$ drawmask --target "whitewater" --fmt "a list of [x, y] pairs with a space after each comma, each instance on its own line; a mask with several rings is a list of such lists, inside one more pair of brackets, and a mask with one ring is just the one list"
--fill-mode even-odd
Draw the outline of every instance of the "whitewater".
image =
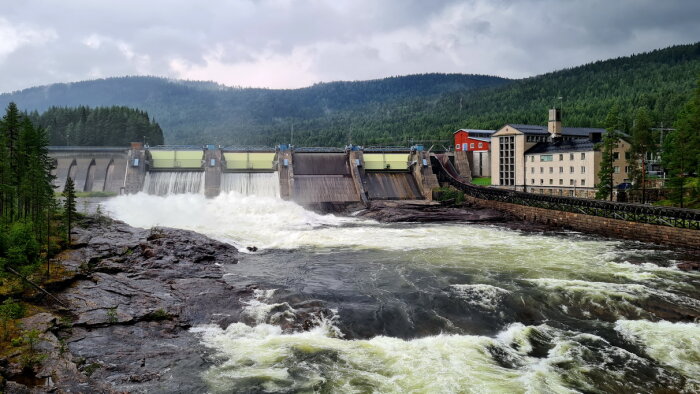
[[[231, 178], [224, 194], [207, 200], [200, 192], [162, 195], [141, 193], [106, 200], [103, 208], [113, 217], [144, 229], [159, 226], [192, 230], [231, 244], [244, 253], [239, 263], [228, 268], [225, 278], [235, 288], [254, 285], [257, 290], [246, 300], [242, 321], [223, 327], [205, 325], [191, 328], [215, 354], [216, 364], [202, 375], [211, 392], [471, 392], [700, 392], [700, 273], [677, 270], [675, 262], [698, 258], [686, 253], [640, 243], [597, 238], [573, 232], [528, 233], [491, 225], [455, 224], [385, 224], [350, 216], [322, 215], [276, 197], [277, 190], [269, 187], [261, 196], [241, 194], [260, 189], [255, 179]], [[300, 305], [319, 304], [333, 313], [317, 317], [309, 330], [289, 330], [282, 323], [300, 313]], [[256, 246], [257, 252], [247, 253], [247, 246]]]

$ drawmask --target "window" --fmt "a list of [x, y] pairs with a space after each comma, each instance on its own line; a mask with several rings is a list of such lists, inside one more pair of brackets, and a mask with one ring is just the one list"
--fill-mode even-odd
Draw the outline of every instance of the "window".
[[627, 173], [629, 173], [629, 166], [625, 166], [624, 168], [624, 172]]
[[541, 155], [540, 157], [540, 161], [543, 162], [549, 162], [553, 160], [553, 155]]
[[540, 167], [540, 173], [543, 174], [544, 172], [544, 168], [542, 167]]
[[581, 173], [585, 173], [586, 172], [586, 168], [585, 166], [581, 166]]
[[460, 150], [460, 144], [456, 144], [455, 146], [455, 150]]
[[515, 184], [515, 136], [504, 136], [499, 138], [499, 181], [500, 185], [509, 186]]
[[581, 153], [581, 158], [582, 160], [585, 159], [585, 153]]
[[531, 160], [529, 161], [534, 162], [534, 156], [530, 156], [530, 157]]
[[531, 179], [531, 184], [535, 184], [535, 179]]
[[620, 173], [620, 167], [618, 166], [614, 166], [614, 173]]
[[481, 148], [483, 147], [483, 143], [479, 142], [481, 143], [478, 143], [478, 147]]
[[553, 179], [549, 179], [549, 184], [552, 185], [553, 185]]
[[580, 184], [581, 186], [585, 186], [585, 179], [582, 179]]
[[564, 173], [564, 167], [559, 167], [559, 173]]
[[535, 172], [535, 168], [533, 167], [531, 167], [531, 174], [534, 174]]
[[470, 143], [470, 149], [474, 149], [474, 143]]
[[559, 161], [563, 161], [564, 159], [563, 160], [564, 155], [563, 154], [559, 154]]
[[620, 155], [619, 156], [619, 152], [613, 152], [613, 160], [618, 160]]
[[554, 169], [555, 168], [551, 167], [549, 169], [549, 173], [552, 174]]
[[563, 185], [563, 179], [559, 179], [559, 185]]
[[544, 180], [542, 179], [540, 179], [540, 185], [544, 184]]
[[574, 180], [572, 179], [570, 179], [570, 184], [569, 182], [570, 185], [574, 185]]
[[570, 166], [570, 173], [574, 173], [575, 169], [574, 166]]
[[625, 158], [626, 160], [630, 160], [631, 156], [631, 152], [627, 151], [626, 153], [625, 151]]
[[574, 154], [572, 153], [570, 153], [569, 158], [570, 160], [574, 160]]

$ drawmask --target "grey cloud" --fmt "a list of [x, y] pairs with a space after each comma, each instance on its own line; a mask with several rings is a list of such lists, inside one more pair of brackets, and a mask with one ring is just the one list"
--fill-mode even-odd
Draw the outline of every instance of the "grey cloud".
[[[677, 0], [522, 0], [441, 0], [435, 1], [413, 0], [251, 0], [198, 2], [181, 0], [135, 1], [66, 0], [62, 2], [27, 0], [6, 5], [1, 16], [15, 26], [31, 26], [55, 31], [57, 37], [51, 41], [21, 44], [12, 52], [0, 58], [0, 74], [13, 77], [0, 79], [0, 92], [42, 84], [87, 79], [97, 76], [145, 74], [179, 77], [197, 76], [246, 86], [268, 83], [244, 72], [261, 68], [285, 77], [271, 79], [269, 87], [291, 87], [299, 81], [353, 80], [421, 72], [454, 72], [495, 74], [510, 77], [524, 77], [605, 58], [626, 55], [670, 45], [696, 41], [700, 36], [700, 2]], [[85, 46], [85, 39], [93, 35], [104, 38], [98, 49]], [[133, 56], [126, 56], [119, 43], [127, 45]], [[235, 70], [236, 78], [231, 80], [231, 70]], [[180, 67], [172, 68], [174, 60]]]

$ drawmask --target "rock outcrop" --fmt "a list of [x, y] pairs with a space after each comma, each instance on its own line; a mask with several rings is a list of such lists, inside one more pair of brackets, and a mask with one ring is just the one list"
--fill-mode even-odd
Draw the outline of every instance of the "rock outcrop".
[[230, 245], [215, 241], [194, 232], [170, 229], [137, 229], [120, 222], [88, 220], [85, 227], [74, 231], [73, 249], [64, 252], [56, 263], [69, 272], [68, 278], [52, 284], [51, 289], [68, 307], [55, 306], [57, 313], [41, 313], [22, 320], [23, 330], [35, 330], [41, 334], [35, 351], [43, 357], [30, 373], [21, 365], [6, 362], [2, 372], [7, 378], [5, 392], [42, 392], [52, 390], [64, 392], [205, 392], [206, 388], [198, 375], [212, 363], [196, 336], [187, 330], [194, 325], [217, 324], [223, 327], [238, 319], [242, 308], [239, 299], [252, 289], [236, 290], [223, 280], [225, 265], [237, 263], [237, 250]]

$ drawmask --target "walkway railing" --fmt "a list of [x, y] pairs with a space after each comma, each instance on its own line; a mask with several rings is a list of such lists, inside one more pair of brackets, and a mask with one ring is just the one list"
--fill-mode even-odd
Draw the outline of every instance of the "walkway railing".
[[667, 226], [700, 230], [700, 210], [650, 206], [646, 205], [614, 202], [599, 200], [541, 195], [516, 191], [478, 186], [462, 182], [449, 173], [440, 160], [432, 155], [431, 160], [439, 181], [448, 183], [469, 196], [481, 199], [562, 211], [636, 222]]

